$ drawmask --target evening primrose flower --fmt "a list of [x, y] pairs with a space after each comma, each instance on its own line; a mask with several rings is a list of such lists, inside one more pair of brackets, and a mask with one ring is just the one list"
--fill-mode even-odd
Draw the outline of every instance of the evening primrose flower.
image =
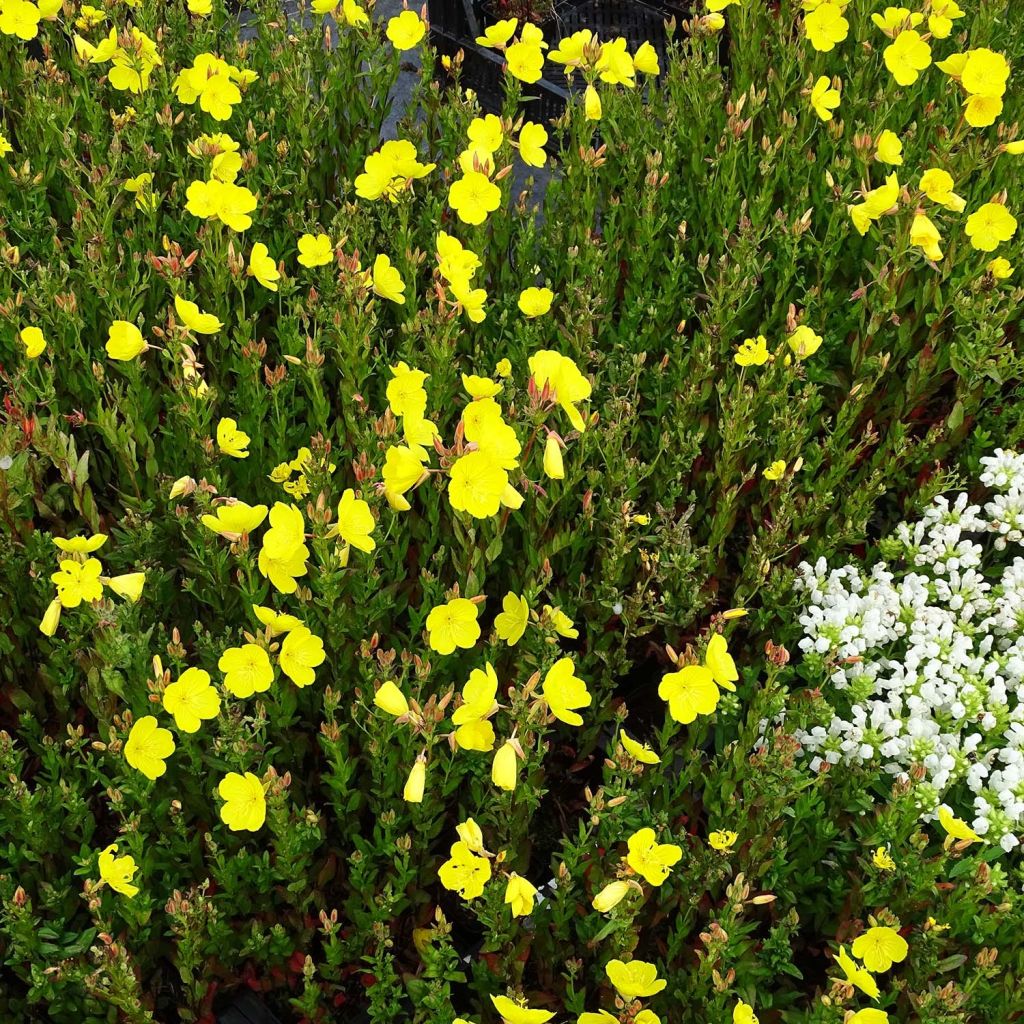
[[151, 780], [161, 777], [166, 771], [165, 761], [175, 750], [174, 738], [170, 731], [159, 726], [156, 718], [152, 716], [145, 716], [134, 722], [124, 747], [124, 755], [127, 763]]
[[286, 636], [281, 646], [278, 659], [282, 671], [300, 688], [312, 684], [315, 679], [315, 668], [323, 663], [326, 658], [323, 640], [304, 625], [292, 629]]
[[464, 598], [454, 598], [445, 604], [434, 607], [427, 616], [426, 623], [429, 645], [432, 650], [443, 655], [451, 654], [456, 648], [471, 649], [482, 634], [478, 619], [478, 604]]
[[513, 872], [508, 877], [504, 898], [504, 903], [510, 905], [512, 917], [526, 916], [532, 913], [538, 891], [528, 880]]
[[886, 177], [884, 185], [862, 192], [863, 202], [848, 206], [848, 211], [857, 230], [862, 235], [866, 234], [871, 223], [892, 210], [897, 204], [901, 192], [897, 174], [894, 172]]
[[149, 349], [149, 346], [143, 338], [141, 331], [134, 323], [122, 320], [115, 320], [108, 329], [108, 339], [105, 346], [106, 353], [112, 359], [119, 361], [130, 361]]
[[585, 428], [585, 422], [576, 405], [591, 396], [591, 384], [583, 375], [572, 359], [552, 350], [540, 350], [529, 357], [529, 367], [536, 389], [542, 392], [546, 386], [551, 396], [566, 413], [574, 429], [583, 432]]
[[399, 195], [410, 187], [412, 182], [427, 175], [437, 166], [433, 163], [423, 164], [418, 161], [416, 148], [407, 140], [389, 140], [377, 151], [368, 155], [364, 162], [364, 170], [354, 181], [357, 196], [373, 201], [383, 198], [396, 202]]
[[630, 885], [627, 881], [617, 880], [605, 885], [592, 899], [592, 907], [600, 913], [607, 913], [620, 903], [630, 889]]
[[659, 886], [667, 879], [671, 868], [682, 858], [682, 849], [674, 844], [657, 844], [654, 829], [647, 827], [639, 830], [627, 839], [627, 864], [650, 884]]
[[584, 94], [584, 110], [585, 118], [589, 121], [599, 121], [602, 117], [603, 112], [601, 99], [599, 94], [592, 84], [588, 84]]
[[983, 205], [968, 217], [965, 229], [972, 246], [976, 250], [988, 252], [995, 250], [1000, 244], [1012, 238], [1016, 231], [1017, 221], [1002, 204], [990, 202]]
[[492, 762], [491, 778], [494, 785], [506, 791], [512, 791], [516, 788], [518, 774], [517, 751], [512, 741], [507, 740], [496, 752]]
[[1013, 268], [1009, 261], [1003, 257], [997, 257], [989, 262], [986, 266], [987, 271], [991, 274], [994, 279], [1001, 280], [1009, 278], [1013, 273]]
[[92, 603], [102, 598], [102, 585], [100, 581], [102, 566], [98, 559], [89, 558], [82, 562], [70, 559], [59, 561], [59, 571], [51, 574], [51, 580], [56, 587], [57, 597], [63, 608], [76, 608], [83, 602]]
[[449, 501], [455, 510], [468, 512], [472, 517], [482, 519], [497, 515], [505, 499], [509, 484], [508, 473], [493, 455], [483, 450], [475, 450], [462, 456], [451, 466], [448, 493]]
[[622, 961], [618, 959], [611, 959], [606, 966], [607, 977], [623, 1000], [629, 1002], [638, 998], [647, 998], [657, 994], [666, 987], [667, 981], [657, 978], [657, 968], [656, 964], [638, 960]]
[[833, 119], [833, 111], [839, 106], [841, 98], [839, 90], [832, 86], [832, 80], [827, 76], [819, 76], [811, 90], [810, 99], [811, 105], [818, 117], [823, 121], [829, 121]]
[[177, 681], [167, 686], [162, 697], [162, 702], [166, 711], [173, 716], [177, 728], [184, 733], [194, 733], [198, 731], [202, 721], [216, 718], [220, 709], [220, 697], [211, 684], [211, 677], [204, 669], [188, 668], [182, 674]]
[[452, 713], [452, 722], [456, 726], [455, 739], [460, 748], [485, 752], [493, 749], [495, 738], [494, 729], [488, 718], [497, 707], [496, 696], [498, 688], [498, 678], [492, 665], [488, 661], [482, 669], [474, 669], [462, 691], [462, 704]]
[[256, 617], [268, 632], [271, 638], [288, 632], [303, 624], [300, 619], [293, 615], [279, 612], [272, 608], [255, 604], [251, 606]]
[[823, 342], [823, 337], [817, 334], [813, 329], [806, 325], [800, 325], [787, 337], [787, 343], [798, 360], [804, 359], [814, 354], [819, 349]]
[[885, 847], [879, 847], [875, 849], [872, 858], [872, 862], [875, 867], [882, 871], [892, 871], [897, 867], [895, 862]]
[[655, 764], [660, 763], [660, 758], [648, 744], [639, 741], [629, 736], [624, 729], [620, 729], [619, 736], [619, 741], [628, 754], [637, 761], [644, 764]]
[[930, 200], [955, 212], [960, 212], [965, 208], [966, 200], [954, 192], [954, 179], [947, 171], [937, 168], [929, 168], [923, 172], [919, 182], [919, 188]]
[[853, 941], [851, 948], [853, 955], [862, 961], [866, 969], [873, 973], [883, 973], [889, 970], [894, 963], [900, 963], [905, 960], [909, 950], [906, 940], [893, 928], [886, 926], [875, 926], [869, 928], [866, 932]]
[[1000, 97], [1004, 94], [1010, 71], [1009, 65], [1004, 55], [988, 48], [983, 47], [967, 51], [959, 76], [961, 84], [969, 94], [993, 97]]
[[904, 7], [889, 6], [885, 8], [884, 13], [872, 13], [871, 19], [875, 25], [891, 39], [892, 39], [905, 30], [915, 28], [924, 20], [924, 15], [919, 12], [912, 12]]
[[541, 693], [551, 712], [558, 720], [570, 725], [578, 726], [583, 724], [583, 718], [573, 709], [590, 706], [592, 698], [584, 681], [575, 676], [575, 665], [571, 658], [562, 658], [549, 668], [542, 683]]
[[43, 617], [38, 626], [39, 631], [48, 637], [52, 637], [55, 633], [59, 623], [62, 610], [62, 606], [59, 598], [54, 598], [47, 607], [44, 613]]
[[932, 261], [942, 260], [941, 237], [936, 226], [924, 213], [918, 212], [913, 219], [910, 230], [910, 241], [912, 245], [919, 247], [927, 258]]
[[613, 85], [619, 85], [629, 88], [633, 88], [635, 84], [635, 67], [632, 59], [627, 50], [627, 40], [621, 36], [602, 43], [595, 66], [601, 81]]
[[754, 338], [746, 338], [734, 353], [734, 360], [740, 367], [753, 366], [762, 366], [771, 358], [765, 337], [759, 334]]
[[713, 633], [709, 640], [704, 656], [704, 664], [711, 672], [716, 684], [731, 691], [735, 690], [734, 684], [739, 678], [738, 671], [734, 660], [728, 651], [726, 638], [721, 633]]
[[895, 166], [903, 165], [902, 149], [903, 145], [899, 137], [891, 130], [885, 129], [881, 133], [876, 141], [874, 158], [880, 162]]
[[844, 945], [840, 945], [839, 953], [834, 957], [844, 973], [847, 984], [854, 986], [874, 1000], [879, 994], [879, 987], [876, 981], [869, 972], [862, 967], [851, 957], [847, 953]]
[[387, 679], [377, 690], [374, 696], [373, 703], [382, 710], [396, 718], [409, 713], [410, 707], [407, 699], [395, 682]]
[[27, 359], [34, 359], [39, 357], [46, 348], [47, 344], [42, 332], [38, 327], [30, 326], [21, 329], [19, 333], [19, 339], [25, 348], [25, 354]]
[[939, 39], [947, 38], [951, 33], [953, 26], [953, 21], [963, 17], [965, 12], [960, 8], [956, 0], [932, 0], [928, 20], [929, 30], [934, 38]]
[[425, 36], [427, 26], [416, 12], [409, 10], [404, 10], [387, 22], [386, 35], [397, 51], [404, 51], [414, 48]]
[[981, 842], [981, 837], [963, 820], [954, 816], [946, 805], [941, 805], [938, 811], [938, 818], [942, 827], [952, 839], [967, 842]]
[[202, 312], [197, 304], [177, 295], [174, 298], [174, 305], [179, 317], [187, 328], [195, 333], [205, 335], [213, 335], [222, 329], [224, 325], [214, 314]]
[[465, 900], [471, 900], [482, 896], [486, 882], [491, 879], [491, 865], [489, 859], [475, 853], [466, 842], [460, 839], [450, 847], [449, 858], [439, 867], [438, 876], [441, 883], [448, 890], [458, 892]]
[[330, 237], [326, 234], [314, 235], [307, 233], [301, 236], [298, 241], [298, 262], [303, 266], [310, 268], [325, 265], [331, 262], [334, 256], [334, 249]]
[[678, 671], [667, 673], [659, 683], [658, 696], [669, 704], [669, 713], [674, 720], [682, 724], [690, 724], [700, 715], [710, 715], [716, 710], [720, 697], [720, 692], [709, 669], [700, 665], [688, 665]]
[[113, 890], [130, 898], [134, 897], [139, 891], [139, 887], [131, 883], [138, 869], [134, 858], [128, 855], [116, 856], [118, 844], [114, 843], [109, 845], [98, 854], [98, 867], [101, 880]]
[[556, 435], [549, 432], [545, 445], [543, 460], [543, 468], [545, 473], [550, 479], [557, 480], [564, 479], [565, 474], [561, 446]]
[[507, 47], [505, 51], [506, 68], [512, 76], [528, 84], [536, 83], [541, 78], [544, 59], [543, 52], [540, 45], [520, 40]]
[[371, 535], [376, 525], [368, 503], [361, 499], [356, 498], [353, 490], [349, 488], [344, 491], [338, 506], [338, 519], [327, 536], [339, 536], [343, 542], [365, 552], [374, 551], [376, 544]]
[[714, 831], [709, 834], [708, 841], [709, 845], [717, 851], [722, 852], [730, 850], [735, 844], [738, 838], [738, 834], [733, 831], [726, 830], [722, 831]]
[[919, 78], [920, 72], [928, 67], [932, 61], [930, 46], [915, 29], [908, 29], [899, 33], [892, 42], [883, 52], [884, 62], [898, 84], [902, 86], [911, 85]]
[[579, 632], [568, 615], [559, 608], [546, 604], [542, 607], [542, 616], [559, 635], [569, 639], [575, 639], [579, 638]]
[[61, 551], [68, 554], [77, 555], [91, 554], [103, 546], [108, 539], [108, 534], [95, 534], [93, 535], [85, 535], [69, 538], [51, 537], [52, 543]]
[[426, 456], [422, 449], [417, 450], [404, 446], [392, 446], [387, 450], [385, 461], [381, 471], [385, 497], [393, 508], [400, 510], [408, 510], [411, 506], [403, 495], [415, 486], [424, 476], [423, 461]]
[[650, 76], [656, 76], [660, 74], [660, 66], [657, 52], [650, 42], [644, 41], [633, 55], [632, 60], [635, 70]]
[[375, 257], [372, 269], [372, 289], [375, 294], [397, 304], [405, 304], [405, 285], [398, 269], [392, 265], [389, 257], [384, 254], [380, 254]]
[[763, 470], [763, 475], [765, 479], [773, 482], [782, 479], [785, 475], [787, 468], [787, 463], [783, 460], [776, 460]]
[[225, 650], [218, 661], [218, 668], [224, 675], [224, 684], [235, 697], [246, 698], [256, 693], [266, 692], [270, 687], [275, 676], [268, 652], [264, 648], [252, 643], [248, 643], [238, 647], [233, 647]]
[[403, 799], [408, 803], [421, 803], [425, 792], [426, 770], [426, 761], [421, 755], [415, 761], [410, 771], [403, 789]]
[[545, 149], [549, 137], [543, 125], [528, 121], [522, 125], [518, 138], [518, 146], [520, 157], [527, 165], [535, 167], [544, 167], [547, 155]]
[[218, 784], [218, 794], [224, 802], [220, 809], [221, 820], [233, 831], [257, 831], [264, 825], [266, 817], [266, 802], [263, 784], [259, 777], [248, 771], [244, 775], [234, 772], [230, 772]]
[[510, 591], [504, 597], [502, 603], [503, 610], [495, 617], [494, 624], [498, 637], [512, 647], [523, 637], [529, 619], [530, 609], [526, 598]]
[[479, 45], [490, 48], [503, 48], [514, 35], [518, 22], [518, 18], [499, 20], [499, 21], [485, 28], [483, 36], [478, 36], [475, 41]]
[[835, 2], [824, 2], [805, 15], [804, 28], [807, 37], [814, 49], [820, 52], [829, 52], [846, 39], [849, 31], [849, 23], [843, 15], [841, 6]]
[[521, 292], [518, 299], [518, 307], [523, 314], [529, 318], [540, 317], [550, 311], [554, 295], [552, 291], [545, 287], [528, 287]]
[[297, 589], [296, 578], [306, 574], [307, 570], [305, 562], [310, 553], [304, 542], [305, 526], [301, 511], [294, 506], [276, 502], [270, 512], [271, 528], [264, 534], [257, 564], [260, 572], [282, 593], [292, 593]]
[[229, 417], [225, 417], [220, 420], [217, 427], [217, 440], [218, 448], [221, 453], [234, 458], [243, 459], [247, 458], [249, 454], [247, 448], [250, 442], [250, 436], [239, 429], [235, 420]]
[[483, 173], [474, 170], [464, 173], [461, 178], [453, 182], [449, 191], [449, 204], [462, 222], [472, 225], [479, 225], [484, 223], [488, 215], [498, 209], [501, 203], [501, 189]]
[[217, 505], [214, 514], [204, 514], [201, 518], [201, 522], [210, 529], [219, 534], [232, 539], [252, 532], [260, 526], [267, 516], [268, 509], [266, 505], [251, 506], [242, 501], [232, 500], [231, 502]]
[[884, 1011], [876, 1008], [868, 1007], [856, 1011], [846, 1022], [846, 1024], [889, 1024], [889, 1019], [888, 1014]]
[[505, 996], [497, 996], [491, 995], [491, 1000], [497, 1012], [505, 1024], [545, 1024], [555, 1016], [553, 1012], [529, 1008], [524, 1001], [515, 1001]]
[[274, 260], [270, 257], [268, 247], [263, 243], [255, 243], [251, 249], [247, 270], [247, 274], [255, 279], [268, 290], [277, 291], [281, 275]]

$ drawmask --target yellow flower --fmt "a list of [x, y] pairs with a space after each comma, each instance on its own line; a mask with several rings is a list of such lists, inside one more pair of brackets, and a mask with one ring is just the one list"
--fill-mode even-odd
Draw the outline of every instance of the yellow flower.
[[506, 490], [509, 486], [508, 474], [499, 461], [491, 454], [482, 450], [476, 450], [462, 456], [451, 466], [448, 493], [449, 501], [454, 509], [467, 512], [475, 518], [486, 518], [497, 515], [503, 502]]
[[407, 699], [397, 685], [392, 680], [387, 680], [379, 687], [374, 696], [374, 704], [392, 716], [399, 717], [409, 713], [410, 707]]
[[734, 360], [739, 366], [760, 366], [765, 364], [770, 358], [766, 340], [763, 335], [757, 335], [756, 338], [748, 338], [744, 340], [735, 353]]
[[187, 668], [177, 681], [167, 686], [163, 694], [162, 701], [165, 710], [173, 716], [177, 728], [186, 733], [196, 733], [200, 727], [201, 721], [216, 718], [220, 709], [220, 697], [211, 684], [211, 677], [205, 670], [194, 668]]
[[209, 16], [212, 11], [212, 0], [188, 0], [187, 5], [189, 12], [199, 17]]
[[239, 459], [247, 458], [249, 454], [247, 447], [250, 442], [250, 436], [238, 429], [236, 421], [232, 418], [226, 417], [220, 420], [217, 427], [217, 444], [221, 453]]
[[523, 314], [530, 318], [538, 317], [547, 313], [551, 308], [554, 295], [552, 291], [545, 287], [529, 287], [521, 292], [518, 299], [518, 307]]
[[517, 18], [512, 18], [499, 21], [485, 28], [483, 35], [476, 37], [477, 44], [488, 48], [503, 48], [514, 35], [518, 22]]
[[806, 325], [800, 325], [787, 337], [787, 343], [797, 358], [801, 360], [817, 352], [823, 342], [823, 338]]
[[908, 86], [917, 80], [921, 71], [927, 68], [931, 63], [931, 50], [929, 45], [916, 30], [908, 29], [899, 33], [894, 40], [883, 52], [885, 64], [899, 85]]
[[846, 1024], [888, 1024], [889, 1020], [888, 1014], [884, 1011], [876, 1008], [864, 1008], [855, 1012], [846, 1022]]
[[483, 893], [486, 882], [491, 878], [491, 865], [488, 859], [473, 852], [465, 841], [460, 840], [451, 845], [449, 859], [439, 867], [438, 876], [441, 883], [448, 890], [457, 892], [465, 899], [469, 900], [477, 898]]
[[585, 422], [575, 405], [591, 396], [591, 384], [582, 374], [572, 359], [551, 350], [542, 350], [529, 357], [529, 366], [535, 387], [541, 393], [546, 387], [551, 398], [558, 403], [568, 416], [573, 427], [580, 432], [585, 431]]
[[734, 683], [740, 678], [733, 657], [728, 653], [727, 642], [723, 634], [715, 633], [710, 637], [704, 657], [705, 666], [710, 670], [717, 685], [729, 690], [735, 690]]
[[1010, 70], [1008, 62], [1002, 54], [987, 48], [977, 48], [967, 52], [960, 74], [961, 83], [968, 94], [995, 97], [1000, 97], [1005, 93], [1006, 85]]
[[315, 236], [306, 232], [298, 239], [298, 262], [303, 266], [312, 268], [330, 263], [334, 256], [334, 249], [330, 237], [322, 233]]
[[135, 324], [122, 320], [115, 320], [108, 329], [108, 340], [105, 347], [108, 356], [112, 359], [120, 361], [130, 361], [146, 351], [149, 347], [143, 338], [140, 330]]
[[410, 505], [403, 495], [417, 484], [424, 476], [423, 461], [426, 455], [404, 446], [392, 446], [387, 450], [385, 463], [381, 470], [384, 486], [384, 494], [391, 506], [401, 510], [408, 510]]
[[545, 1024], [554, 1017], [554, 1013], [538, 1009], [531, 1009], [522, 1001], [515, 1001], [505, 996], [497, 996], [491, 995], [491, 1000], [497, 1012], [505, 1024]]
[[650, 42], [644, 41], [634, 54], [632, 59], [635, 70], [647, 75], [656, 76], [660, 73], [660, 66], [657, 52]]
[[481, 828], [471, 817], [465, 821], [456, 825], [456, 830], [459, 837], [474, 854], [484, 854], [483, 835]]
[[102, 579], [103, 583], [116, 594], [133, 603], [140, 599], [144, 585], [146, 576], [145, 572], [135, 572]]
[[876, 141], [876, 147], [874, 157], [880, 162], [896, 166], [900, 166], [903, 162], [902, 153], [902, 141], [892, 130], [884, 129]]
[[708, 841], [709, 845], [714, 849], [721, 852], [731, 849], [738, 839], [738, 833], [726, 830], [724, 831], [714, 831], [709, 834]]
[[875, 867], [882, 871], [892, 871], [897, 867], [895, 862], [885, 847], [877, 847], [873, 854], [872, 861]]
[[1003, 257], [997, 257], [989, 262], [986, 267], [987, 271], [997, 280], [1008, 279], [1013, 273], [1013, 268], [1009, 261]]
[[632, 738], [624, 730], [620, 729], [619, 740], [625, 750], [637, 761], [644, 764], [655, 764], [660, 763], [660, 758], [649, 745]]
[[410, 187], [411, 182], [430, 173], [437, 165], [418, 163], [416, 148], [408, 140], [390, 140], [382, 145], [379, 151], [369, 154], [364, 161], [364, 172], [355, 178], [356, 195], [374, 201], [381, 198], [386, 198], [393, 202], [397, 200], [400, 193]]
[[401, 361], [395, 365], [389, 367], [392, 377], [386, 388], [386, 396], [392, 413], [398, 417], [409, 417], [417, 420], [423, 417], [426, 408], [427, 398], [423, 385], [429, 376], [424, 372], [410, 367]]
[[816, 81], [811, 91], [810, 98], [811, 105], [818, 117], [823, 121], [829, 121], [833, 119], [833, 112], [840, 104], [840, 92], [832, 86], [832, 80], [826, 76], [820, 76]]
[[653, 886], [660, 886], [668, 877], [671, 867], [681, 859], [682, 851], [680, 847], [674, 844], [657, 844], [654, 830], [650, 828], [642, 828], [627, 839], [627, 864]]
[[246, 698], [255, 693], [268, 691], [273, 681], [274, 673], [269, 656], [265, 649], [255, 644], [248, 643], [238, 647], [233, 647], [225, 650], [218, 661], [218, 668], [224, 675], [224, 684], [235, 697]]
[[76, 608], [83, 602], [92, 603], [102, 598], [102, 585], [99, 578], [103, 567], [97, 558], [89, 558], [84, 562], [73, 560], [62, 560], [59, 564], [59, 571], [51, 575], [51, 580], [55, 585], [58, 598], [63, 608]]
[[452, 721], [456, 728], [455, 739], [460, 748], [485, 752], [492, 750], [495, 740], [493, 727], [487, 719], [497, 707], [496, 696], [498, 688], [498, 678], [492, 665], [488, 661], [482, 669], [474, 669], [462, 691], [462, 704], [452, 713]]
[[52, 542], [60, 551], [75, 555], [93, 553], [105, 544], [108, 538], [104, 533], [87, 536], [80, 536], [69, 538], [51, 537]]
[[130, 898], [134, 897], [139, 891], [138, 887], [131, 882], [138, 868], [132, 856], [115, 856], [119, 845], [115, 843], [109, 845], [99, 853], [98, 866], [101, 879], [113, 890]]
[[252, 532], [261, 525], [267, 515], [268, 510], [266, 505], [250, 506], [244, 502], [232, 499], [229, 503], [217, 505], [215, 515], [205, 514], [201, 517], [202, 523], [210, 529], [230, 539], [235, 539]]
[[503, 611], [495, 617], [494, 624], [498, 637], [506, 642], [511, 648], [522, 638], [529, 620], [530, 609], [526, 598], [510, 591], [504, 596], [502, 604]]
[[375, 542], [371, 535], [375, 527], [375, 522], [368, 503], [361, 499], [356, 498], [353, 490], [349, 488], [344, 491], [338, 506], [338, 520], [327, 536], [340, 536], [345, 543], [365, 552], [372, 552], [375, 548]]
[[943, 828], [952, 839], [967, 842], [981, 842], [981, 837], [963, 820], [954, 816], [947, 806], [943, 805], [939, 808], [938, 817], [940, 823]]
[[511, 913], [513, 917], [526, 916], [532, 913], [538, 891], [528, 880], [513, 872], [509, 876], [506, 887], [504, 898], [504, 903], [511, 905]]
[[487, 218], [488, 214], [497, 210], [501, 203], [501, 189], [488, 179], [486, 175], [478, 171], [469, 171], [451, 185], [449, 192], [449, 204], [463, 223], [480, 226]]
[[388, 256], [380, 253], [375, 259], [372, 270], [372, 286], [374, 294], [398, 304], [405, 304], [405, 299], [404, 293], [405, 285], [397, 268], [393, 267]]
[[556, 48], [549, 55], [552, 62], [565, 65], [570, 69], [582, 66], [586, 63], [586, 49], [592, 38], [592, 33], [590, 29], [582, 29], [561, 40]]
[[783, 460], [776, 460], [763, 470], [763, 475], [766, 480], [773, 481], [777, 481], [783, 478], [787, 469], [787, 463]]
[[603, 111], [601, 99], [599, 94], [592, 84], [588, 84], [584, 94], [584, 110], [585, 118], [589, 121], [597, 121], [601, 119]]
[[247, 274], [252, 277], [269, 290], [278, 291], [278, 281], [281, 275], [274, 260], [270, 257], [268, 247], [262, 243], [255, 243], [252, 248], [247, 269]]
[[546, 441], [543, 458], [543, 466], [545, 474], [554, 481], [564, 479], [564, 465], [561, 448], [557, 435], [549, 433]]
[[40, 632], [49, 637], [54, 635], [58, 626], [62, 609], [62, 605], [59, 598], [54, 598], [47, 607], [43, 617], [38, 626]]
[[443, 655], [451, 654], [457, 647], [465, 649], [473, 648], [482, 633], [478, 621], [478, 605], [466, 598], [454, 598], [445, 604], [434, 607], [427, 616], [426, 623], [429, 645], [432, 650]]
[[499, 360], [495, 368], [495, 374], [503, 378], [511, 377], [512, 369], [510, 359], [504, 358]]
[[542, 695], [555, 718], [567, 724], [578, 726], [583, 724], [583, 718], [573, 709], [591, 706], [592, 698], [583, 680], [575, 676], [575, 665], [570, 657], [559, 659], [547, 672], [541, 688]]
[[326, 656], [322, 639], [314, 634], [305, 626], [298, 626], [289, 632], [282, 643], [279, 655], [279, 663], [282, 670], [298, 687], [306, 687], [315, 681], [315, 668], [325, 662]]
[[630, 885], [626, 881], [616, 880], [607, 884], [593, 897], [592, 904], [593, 908], [599, 912], [606, 913], [618, 905], [630, 889]]
[[38, 358], [47, 347], [47, 343], [40, 329], [34, 326], [31, 326], [20, 329], [19, 336], [21, 342], [25, 347], [25, 352], [26, 358], [31, 359]]
[[544, 148], [548, 141], [548, 134], [542, 125], [527, 120], [521, 127], [518, 139], [518, 146], [521, 159], [529, 166], [542, 167], [546, 164], [546, 152]]
[[514, 745], [511, 741], [506, 741], [497, 751], [493, 759], [491, 777], [494, 785], [506, 791], [511, 791], [515, 789], [517, 782], [518, 765], [517, 760], [517, 752]]
[[875, 13], [871, 15], [872, 22], [889, 37], [894, 38], [905, 30], [916, 28], [923, 21], [924, 15], [919, 12], [912, 12], [907, 8], [890, 6], [885, 9], [884, 14]]
[[285, 613], [279, 613], [272, 608], [258, 605], [252, 605], [253, 611], [257, 618], [266, 628], [271, 638], [290, 631], [304, 624], [296, 616]]
[[759, 1024], [759, 1019], [750, 1005], [739, 999], [733, 1010], [732, 1018], [733, 1024]]
[[835, 958], [845, 975], [846, 982], [860, 990], [871, 998], [877, 998], [879, 994], [879, 986], [871, 974], [858, 964], [846, 952], [845, 946], [841, 945], [838, 953]]
[[971, 95], [966, 102], [964, 116], [967, 123], [974, 127], [986, 127], [992, 125], [1001, 113], [1003, 109], [1003, 99], [999, 96]]
[[631, 57], [627, 50], [627, 40], [621, 37], [602, 43], [595, 66], [601, 81], [613, 85], [619, 85], [629, 88], [633, 88], [635, 84], [635, 68]]
[[966, 202], [962, 197], [953, 192], [954, 180], [950, 174], [944, 170], [937, 168], [929, 168], [922, 174], [919, 184], [919, 189], [932, 201], [959, 213], [965, 208]]
[[988, 252], [995, 250], [999, 245], [1013, 237], [1017, 227], [1017, 221], [1004, 206], [998, 203], [988, 202], [968, 217], [965, 229], [973, 247], [977, 250]]
[[854, 956], [863, 961], [865, 968], [873, 973], [883, 973], [889, 970], [893, 964], [902, 962], [907, 956], [909, 947], [905, 939], [894, 929], [887, 926], [873, 926], [853, 941], [851, 949]]
[[224, 802], [220, 809], [221, 820], [233, 831], [258, 831], [263, 825], [266, 818], [266, 803], [263, 785], [259, 777], [249, 771], [242, 775], [231, 771], [218, 784], [218, 794]]
[[492, 398], [500, 393], [502, 389], [502, 384], [487, 377], [462, 373], [461, 379], [465, 392], [474, 400]]
[[621, 997], [627, 1002], [639, 998], [645, 998], [655, 995], [666, 987], [667, 981], [657, 978], [657, 968], [656, 964], [638, 960], [624, 962], [618, 959], [611, 959], [606, 966], [606, 974]]
[[403, 799], [409, 803], [421, 803], [424, 795], [426, 776], [426, 762], [422, 757], [418, 757], [411, 769], [403, 789]]
[[915, 216], [910, 229], [910, 242], [921, 249], [926, 257], [933, 262], [942, 259], [943, 254], [940, 246], [941, 238], [935, 224], [924, 214], [919, 212]]
[[424, 38], [426, 31], [426, 26], [422, 19], [412, 10], [404, 10], [387, 22], [386, 35], [396, 49], [402, 51], [412, 49]]
[[528, 84], [535, 83], [541, 79], [544, 57], [540, 45], [523, 41], [519, 41], [508, 46], [505, 52], [506, 65], [508, 72], [518, 79]]
[[124, 756], [129, 765], [153, 781], [163, 775], [166, 771], [165, 760], [175, 751], [175, 743], [169, 730], [159, 727], [156, 718], [152, 716], [146, 716], [137, 720], [132, 727], [124, 748]]
[[849, 23], [845, 18], [839, 4], [834, 2], [826, 2], [821, 4], [805, 16], [804, 26], [807, 37], [814, 49], [820, 52], [829, 52], [839, 43], [846, 39], [849, 31]]
[[928, 21], [929, 30], [936, 39], [945, 39], [951, 34], [954, 20], [963, 17], [965, 12], [961, 9], [955, 0], [932, 0]]
[[690, 724], [700, 715], [711, 715], [716, 708], [720, 697], [720, 692], [709, 669], [703, 666], [689, 665], [678, 671], [666, 674], [661, 680], [658, 690], [659, 697], [669, 703], [669, 711], [673, 719], [682, 724]]
[[271, 528], [265, 533], [257, 563], [260, 572], [282, 593], [292, 593], [297, 589], [296, 578], [307, 573], [305, 561], [310, 553], [304, 542], [304, 522], [300, 509], [277, 501], [270, 512]]
[[189, 329], [198, 334], [209, 335], [217, 333], [224, 325], [214, 314], [202, 312], [196, 303], [186, 300], [180, 296], [175, 296], [174, 301], [175, 308], [184, 325]]

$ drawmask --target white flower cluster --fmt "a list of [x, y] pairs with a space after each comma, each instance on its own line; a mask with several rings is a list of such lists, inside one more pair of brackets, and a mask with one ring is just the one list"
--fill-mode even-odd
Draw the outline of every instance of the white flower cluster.
[[907, 778], [914, 765], [925, 777], [913, 790], [924, 818], [932, 818], [944, 802], [972, 823], [976, 831], [1009, 852], [1024, 839], [1024, 557], [1014, 555], [1013, 548], [1024, 546], [1024, 455], [1000, 450], [982, 460], [981, 483], [995, 492], [983, 510], [962, 493], [952, 502], [939, 496], [917, 524], [903, 523], [881, 547], [884, 560], [866, 572], [853, 564], [830, 570], [823, 558], [813, 566], [803, 562], [798, 587], [805, 595], [801, 649], [812, 666], [816, 660], [831, 673], [826, 695], [835, 712], [830, 722], [795, 732], [815, 771], [824, 764], [875, 764], [896, 777]]

